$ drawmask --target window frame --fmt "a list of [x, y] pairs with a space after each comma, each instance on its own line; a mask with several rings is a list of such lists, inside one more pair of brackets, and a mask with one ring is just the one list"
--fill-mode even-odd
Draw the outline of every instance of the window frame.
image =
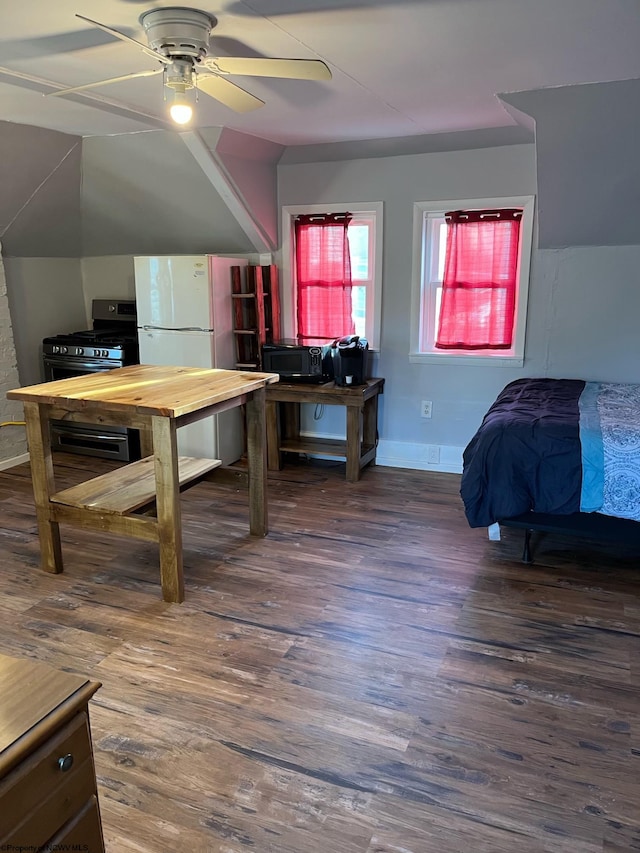
[[[466, 365], [523, 366], [524, 357], [530, 271], [533, 237], [535, 195], [499, 197], [475, 199], [460, 199], [414, 202], [413, 209], [412, 314], [411, 319], [409, 362], [414, 363], [429, 363]], [[436, 288], [430, 280], [425, 281], [425, 272], [431, 265], [426, 237], [429, 217], [452, 210], [492, 208], [522, 208], [521, 235], [513, 346], [509, 351], [501, 350], [439, 350], [435, 348], [434, 334], [427, 333], [428, 349], [421, 349], [421, 344], [425, 336], [425, 326], [434, 333]]]
[[[373, 289], [373, 299], [366, 299], [366, 336], [370, 350], [378, 351], [380, 347], [382, 289], [383, 231], [383, 202], [366, 202], [362, 203], [344, 202], [324, 204], [286, 205], [282, 207], [282, 286], [281, 290], [282, 308], [283, 337], [295, 339], [297, 335], [296, 288], [294, 224], [296, 216], [306, 214], [316, 214], [340, 211], [348, 211], [359, 218], [372, 220], [374, 231], [372, 238], [374, 249], [368, 260], [373, 273], [369, 287]], [[355, 281], [353, 286], [362, 286], [361, 281]]]

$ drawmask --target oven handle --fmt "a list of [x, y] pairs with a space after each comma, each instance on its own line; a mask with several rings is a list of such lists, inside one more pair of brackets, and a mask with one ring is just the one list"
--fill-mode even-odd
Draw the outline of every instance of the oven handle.
[[120, 443], [127, 440], [126, 435], [115, 436], [106, 434], [90, 433], [84, 433], [76, 431], [68, 432], [63, 429], [54, 427], [54, 432], [60, 435], [67, 435], [82, 439], [91, 440], [102, 440], [108, 442], [113, 442]]
[[79, 361], [75, 360], [71, 361], [64, 358], [59, 359], [54, 357], [45, 356], [43, 360], [45, 366], [56, 367], [61, 367], [67, 370], [76, 369], [85, 373], [100, 372], [104, 372], [108, 370], [113, 369], [119, 365], [112, 363], [98, 363], [94, 361]]

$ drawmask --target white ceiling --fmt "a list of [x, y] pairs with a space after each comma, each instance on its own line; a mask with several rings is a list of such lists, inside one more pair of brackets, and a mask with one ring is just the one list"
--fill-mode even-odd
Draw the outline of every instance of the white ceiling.
[[[321, 58], [329, 65], [334, 79], [321, 82], [253, 78], [232, 78], [267, 104], [255, 112], [239, 115], [202, 94], [197, 104], [197, 127], [224, 126], [286, 145], [294, 145], [417, 136], [513, 126], [517, 124], [496, 95], [500, 93], [640, 77], [640, 0], [213, 0], [212, 5], [198, 7], [219, 19], [211, 37], [213, 55]], [[53, 85], [68, 87], [158, 66], [140, 51], [75, 17], [76, 11], [146, 43], [138, 18], [146, 10], [177, 4], [142, 0], [19, 0], [3, 3], [0, 48], [0, 119], [82, 135], [103, 135], [142, 131], [166, 126], [161, 76], [126, 81], [63, 98], [42, 97]]]

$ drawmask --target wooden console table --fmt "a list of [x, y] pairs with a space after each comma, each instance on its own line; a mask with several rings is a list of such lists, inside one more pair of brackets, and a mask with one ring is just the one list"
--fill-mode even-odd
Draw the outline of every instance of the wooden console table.
[[104, 853], [104, 848], [89, 723], [88, 702], [101, 685], [80, 676], [56, 670], [43, 663], [0, 655], [0, 850], [84, 850], [90, 853]]
[[[362, 468], [375, 460], [378, 441], [377, 431], [378, 395], [383, 392], [384, 378], [367, 379], [365, 385], [339, 387], [333, 382], [321, 384], [293, 383], [282, 382], [266, 387], [266, 405], [268, 466], [270, 470], [282, 469], [282, 452], [314, 454], [346, 459], [346, 478], [350, 483], [359, 480]], [[333, 439], [317, 439], [300, 436], [300, 403], [309, 403], [346, 406], [346, 441]]]
[[[180, 367], [137, 365], [99, 373], [94, 373], [9, 391], [7, 397], [23, 401], [24, 407], [43, 569], [49, 572], [63, 572], [59, 522], [63, 522], [158, 542], [163, 600], [180, 603], [184, 596], [180, 492], [205, 478], [221, 461], [177, 456], [176, 429], [234, 406], [245, 405], [247, 446], [250, 533], [263, 537], [268, 531], [266, 486], [265, 385], [279, 380], [277, 374]], [[48, 421], [53, 419], [98, 424], [119, 424], [140, 430], [143, 459], [63, 491], [56, 491]]]

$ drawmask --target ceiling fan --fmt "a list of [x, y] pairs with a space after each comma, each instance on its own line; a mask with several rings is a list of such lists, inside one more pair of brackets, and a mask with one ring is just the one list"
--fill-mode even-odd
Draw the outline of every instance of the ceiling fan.
[[228, 79], [229, 75], [268, 77], [307, 80], [329, 80], [332, 75], [327, 65], [321, 60], [266, 58], [210, 57], [210, 33], [217, 23], [216, 18], [194, 8], [168, 7], [144, 12], [139, 19], [147, 38], [148, 46], [113, 28], [78, 14], [78, 18], [138, 48], [146, 55], [160, 62], [161, 68], [141, 71], [51, 92], [49, 96], [61, 96], [108, 84], [135, 78], [163, 74], [165, 87], [174, 93], [169, 115], [178, 124], [187, 124], [192, 118], [193, 110], [187, 92], [194, 89], [215, 99], [238, 113], [247, 112], [265, 105], [263, 101]]

